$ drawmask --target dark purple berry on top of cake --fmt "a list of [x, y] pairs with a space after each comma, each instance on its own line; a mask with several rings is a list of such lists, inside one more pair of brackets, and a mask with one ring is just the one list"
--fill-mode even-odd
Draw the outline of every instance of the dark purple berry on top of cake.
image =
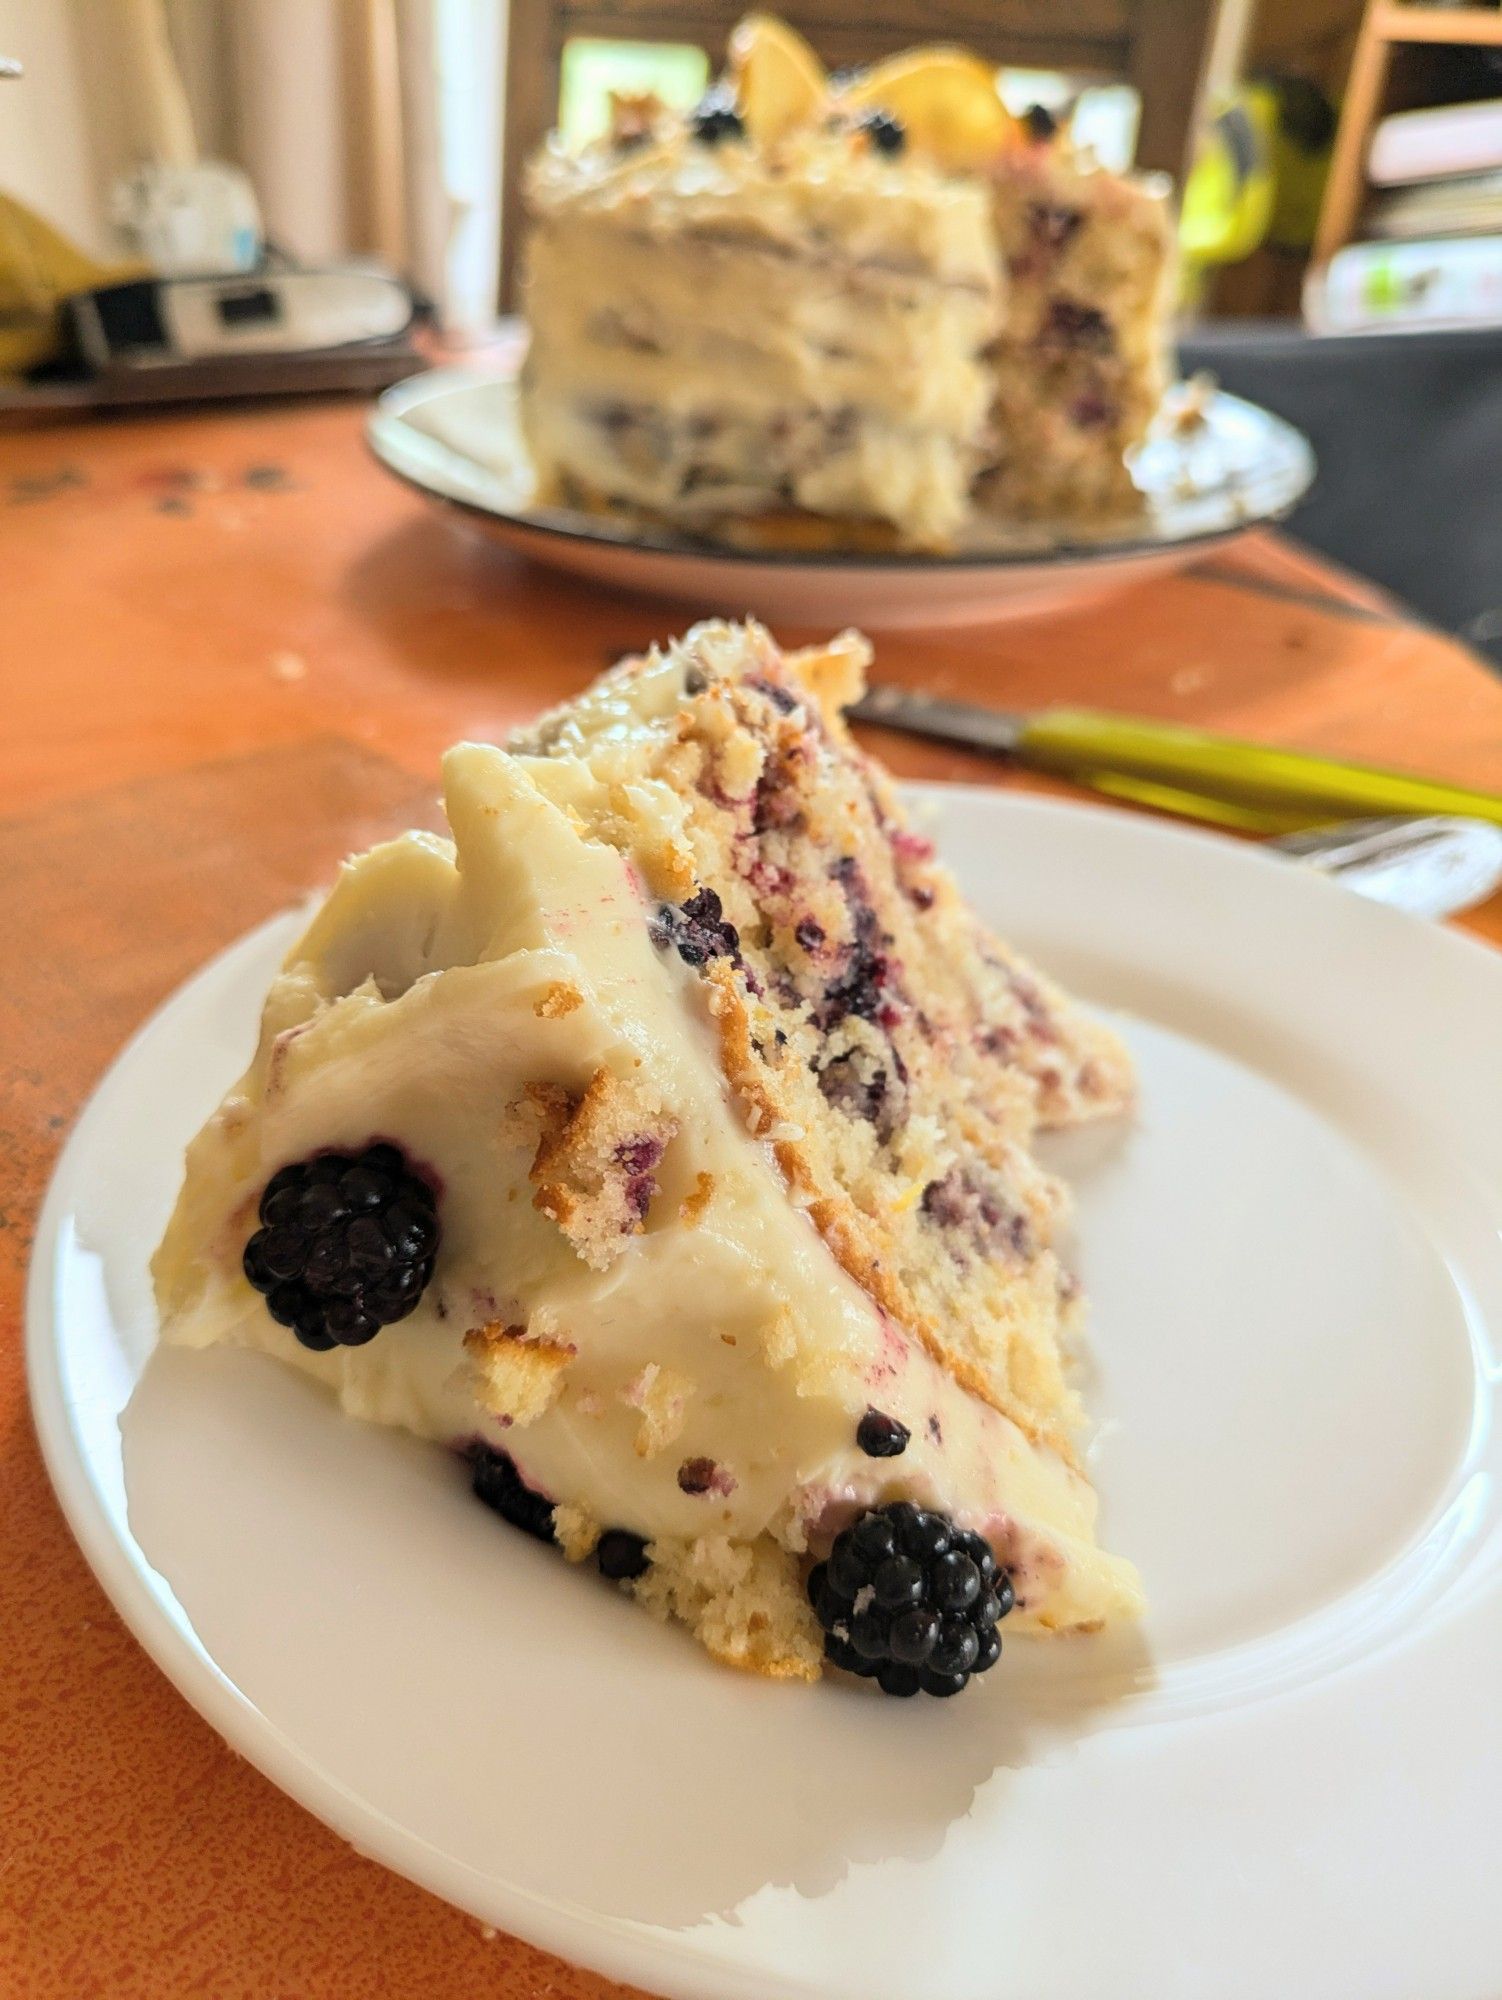
[[905, 128], [899, 119], [887, 112], [878, 109], [867, 113], [858, 122], [857, 128], [865, 137], [872, 150], [885, 156], [896, 156], [904, 150], [907, 137]]
[[691, 116], [690, 127], [694, 137], [702, 144], [714, 146], [729, 138], [739, 138], [745, 136], [745, 126], [730, 91], [722, 87], [717, 87], [708, 91]]
[[1030, 138], [1036, 143], [1046, 143], [1054, 137], [1059, 129], [1059, 121], [1053, 112], [1040, 104], [1034, 104], [1024, 113], [1022, 121]]
[[860, 1419], [856, 1432], [857, 1445], [862, 1452], [871, 1457], [884, 1458], [899, 1456], [905, 1451], [910, 1440], [910, 1430], [896, 1418], [870, 1407]]
[[432, 1276], [441, 1234], [434, 1191], [396, 1147], [381, 1141], [355, 1153], [327, 1153], [282, 1167], [267, 1183], [259, 1203], [260, 1228], [248, 1239], [242, 1259], [246, 1279], [265, 1297], [272, 1318], [292, 1328], [301, 1344], [315, 1351], [364, 1343], [413, 1311]]

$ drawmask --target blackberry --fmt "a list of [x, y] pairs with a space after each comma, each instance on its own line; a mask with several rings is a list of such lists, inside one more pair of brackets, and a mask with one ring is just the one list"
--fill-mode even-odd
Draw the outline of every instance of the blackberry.
[[416, 1174], [397, 1147], [379, 1142], [358, 1153], [327, 1153], [283, 1167], [268, 1182], [259, 1202], [260, 1227], [246, 1243], [242, 1266], [251, 1285], [265, 1296], [271, 1317], [294, 1330], [301, 1344], [316, 1351], [361, 1344], [413, 1311], [431, 1278], [441, 1234], [433, 1188]]
[[905, 127], [895, 116], [880, 110], [873, 110], [859, 120], [857, 129], [863, 133], [872, 149], [880, 154], [895, 156], [904, 150], [907, 137]]
[[726, 89], [718, 87], [709, 91], [692, 114], [691, 131], [700, 143], [713, 146], [728, 138], [739, 138], [745, 136], [745, 126], [731, 93]]
[[513, 1526], [548, 1545], [554, 1542], [554, 1505], [542, 1495], [526, 1485], [509, 1455], [475, 1439], [465, 1452], [471, 1468], [471, 1484], [475, 1496]]
[[911, 1434], [908, 1428], [897, 1419], [872, 1407], [860, 1419], [856, 1432], [856, 1439], [859, 1449], [867, 1455], [881, 1458], [898, 1456], [906, 1450]]
[[961, 1692], [972, 1676], [989, 1671], [1001, 1654], [997, 1622], [1014, 1608], [1013, 1585], [984, 1537], [958, 1528], [945, 1516], [904, 1501], [868, 1510], [835, 1539], [827, 1561], [817, 1564], [808, 1577], [807, 1594], [825, 1634], [825, 1658], [840, 1668], [877, 1681], [883, 1692], [902, 1698], [921, 1692], [943, 1698]]

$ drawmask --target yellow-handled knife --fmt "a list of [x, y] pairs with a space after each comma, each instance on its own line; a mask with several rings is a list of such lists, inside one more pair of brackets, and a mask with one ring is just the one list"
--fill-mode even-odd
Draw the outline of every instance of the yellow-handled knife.
[[1007, 758], [1024, 767], [1061, 777], [1106, 795], [1248, 833], [1281, 834], [1320, 823], [1372, 815], [1456, 815], [1502, 824], [1502, 794], [1479, 791], [1396, 770], [1348, 763], [1150, 720], [1064, 706], [1020, 715], [888, 686], [874, 687], [846, 713], [853, 719]]

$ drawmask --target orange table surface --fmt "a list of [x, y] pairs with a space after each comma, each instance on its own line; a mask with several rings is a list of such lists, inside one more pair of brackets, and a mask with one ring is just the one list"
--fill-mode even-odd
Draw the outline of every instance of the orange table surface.
[[[20, 2000], [208, 1995], [210, 2000], [414, 2000], [474, 1994], [592, 1999], [621, 1990], [482, 1926], [358, 1856], [227, 1749], [136, 1648], [93, 1582], [52, 1499], [29, 1422], [21, 1354], [21, 1294], [33, 1222], [59, 1144], [123, 1039], [209, 954], [327, 876], [339, 856], [434, 810], [437, 753], [457, 736], [496, 737], [627, 650], [682, 626], [689, 612], [563, 581], [506, 554], [397, 485], [364, 452], [357, 408], [331, 403], [0, 435], [0, 1568], [0, 1994]], [[1118, 601], [1046, 623], [887, 638], [878, 649], [882, 677], [1010, 707], [1068, 700], [1196, 723], [1502, 789], [1502, 685], [1459, 646], [1419, 626], [1379, 593], [1262, 533]], [[1023, 783], [971, 756], [882, 737], [880, 747], [902, 774]], [[1477, 933], [1502, 942], [1502, 897], [1465, 919]]]

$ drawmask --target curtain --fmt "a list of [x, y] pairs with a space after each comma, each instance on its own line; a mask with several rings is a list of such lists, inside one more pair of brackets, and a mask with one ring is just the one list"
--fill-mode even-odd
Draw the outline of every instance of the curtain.
[[[73, 19], [72, 44], [86, 116], [90, 169], [101, 199], [113, 180], [164, 145], [162, 93], [143, 73], [141, 44], [163, 25], [193, 142], [201, 155], [240, 165], [253, 181], [269, 241], [299, 262], [316, 263], [357, 255], [373, 255], [408, 278], [433, 302], [442, 325], [459, 332], [477, 331], [494, 320], [497, 293], [501, 100], [506, 0], [108, 0], [62, 0]], [[165, 118], [168, 144], [176, 128]]]

